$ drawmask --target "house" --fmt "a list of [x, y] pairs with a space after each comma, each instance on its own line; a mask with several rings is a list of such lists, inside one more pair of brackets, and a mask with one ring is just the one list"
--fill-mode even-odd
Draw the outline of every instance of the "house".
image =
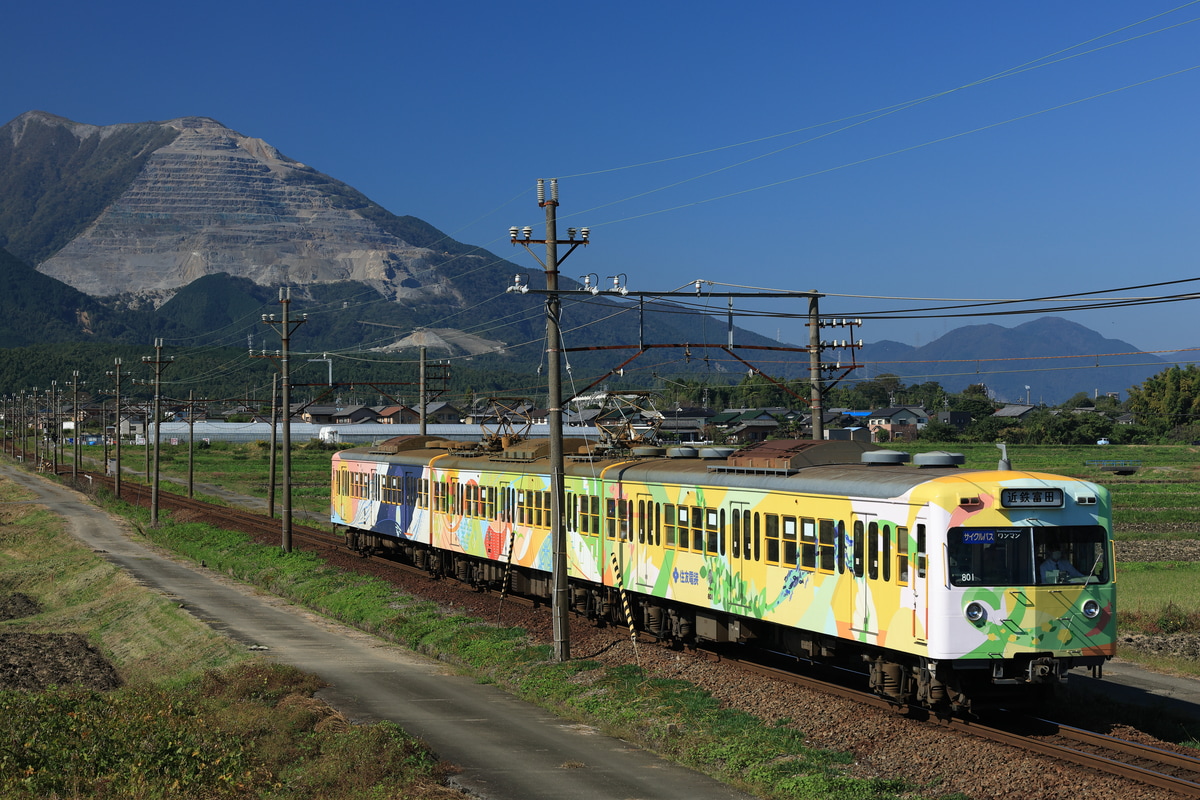
[[853, 427], [829, 429], [825, 429], [824, 433], [826, 440], [835, 441], [848, 441], [871, 442], [873, 437], [870, 429], [866, 427]]
[[768, 411], [764, 409], [753, 409], [743, 411], [725, 424], [725, 431], [728, 442], [739, 444], [750, 442], [764, 441], [777, 431], [780, 426], [778, 419]]
[[1036, 405], [1020, 404], [1009, 404], [994, 412], [992, 416], [994, 417], [1019, 420], [1023, 420], [1038, 407]]
[[392, 405], [390, 406], [385, 406], [375, 409], [376, 415], [376, 422], [383, 424], [411, 424], [412, 422], [419, 421], [417, 412], [403, 405]]
[[685, 407], [677, 406], [657, 413], [661, 420], [659, 431], [664, 438], [684, 442], [697, 442], [706, 440], [705, 429], [714, 413], [711, 409], [700, 407]]
[[967, 427], [972, 421], [971, 415], [967, 412], [961, 411], [942, 411], [937, 414], [937, 421], [944, 424], [950, 425], [961, 431]]
[[450, 403], [442, 401], [437, 402], [426, 404], [426, 424], [459, 424], [464, 416], [462, 412]]
[[358, 405], [356, 406], [350, 406], [339, 411], [333, 415], [332, 422], [339, 425], [350, 424], [360, 424], [373, 423], [377, 421], [377, 416], [375, 410], [367, 406]]
[[302, 422], [317, 424], [332, 424], [335, 417], [341, 409], [336, 406], [312, 404], [306, 407], [301, 415]]
[[910, 441], [917, 438], [918, 431], [928, 423], [928, 415], [923, 409], [904, 406], [870, 411], [867, 420], [867, 426], [871, 431], [873, 440], [879, 441], [881, 432], [886, 433], [889, 441]]

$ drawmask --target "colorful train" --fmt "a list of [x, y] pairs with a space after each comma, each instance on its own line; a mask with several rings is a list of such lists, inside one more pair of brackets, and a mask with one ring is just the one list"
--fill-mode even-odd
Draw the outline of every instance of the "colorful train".
[[[963, 469], [959, 453], [907, 454], [853, 441], [770, 441], [742, 448], [638, 447], [615, 451], [570, 438], [565, 444], [563, 512], [572, 610], [600, 621], [629, 623], [668, 642], [746, 642], [807, 661], [865, 666], [871, 689], [899, 704], [963, 711], [1040, 696], [1078, 666], [1098, 671], [1115, 652], [1115, 591], [1110, 492], [1091, 482], [1031, 471]], [[491, 449], [421, 437], [401, 437], [378, 445], [341, 451], [332, 458], [332, 523], [344, 530], [348, 547], [364, 554], [385, 553], [438, 574], [448, 574], [478, 586], [549, 599], [553, 588], [549, 443], [539, 439]], [[634, 619], [624, 620], [623, 591]]]

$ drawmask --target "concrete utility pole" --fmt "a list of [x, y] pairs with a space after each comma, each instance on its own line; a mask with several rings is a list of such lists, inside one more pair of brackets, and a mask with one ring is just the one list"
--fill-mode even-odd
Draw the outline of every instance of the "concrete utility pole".
[[277, 471], [277, 452], [278, 448], [277, 433], [279, 408], [278, 387], [278, 375], [272, 375], [272, 387], [271, 404], [272, 408], [271, 423], [271, 432], [269, 466], [268, 517], [273, 519], [275, 511], [276, 479]]
[[[117, 497], [121, 498], [121, 359], [113, 359], [113, 368], [104, 374], [113, 376], [116, 380], [116, 418], [113, 422], [113, 444], [115, 448], [114, 459], [117, 468], [113, 472], [113, 488]], [[103, 469], [109, 470], [107, 461]]]
[[818, 295], [815, 291], [809, 298], [809, 315], [810, 401], [812, 439], [820, 441], [824, 439], [823, 424], [823, 389], [821, 363], [820, 319], [818, 309]]
[[[159, 512], [159, 488], [161, 404], [161, 381], [163, 368], [174, 361], [174, 356], [164, 359], [162, 355], [163, 338], [155, 338], [155, 356], [142, 356], [142, 362], [153, 365], [155, 373], [153, 406], [154, 428], [151, 504], [151, 516], [150, 523], [152, 527], [157, 527]], [[149, 425], [147, 425], [147, 434], [149, 434]]]
[[528, 226], [523, 229], [523, 238], [518, 240], [518, 227], [510, 227], [510, 240], [515, 244], [519, 242], [537, 259], [529, 245], [535, 243], [545, 244], [546, 256], [543, 265], [546, 277], [546, 299], [548, 375], [548, 419], [550, 435], [552, 570], [552, 611], [555, 658], [560, 662], [570, 660], [569, 623], [569, 596], [567, 566], [567, 545], [563, 508], [565, 502], [561, 370], [562, 346], [560, 332], [561, 301], [558, 294], [559, 260], [557, 250], [558, 244], [571, 245], [563, 261], [580, 245], [588, 244], [589, 228], [580, 229], [582, 239], [575, 239], [576, 229], [569, 228], [569, 240], [557, 240], [556, 210], [559, 205], [557, 179], [551, 179], [550, 196], [547, 200], [544, 179], [538, 179], [538, 203], [546, 212], [546, 231], [544, 240], [531, 239], [532, 229]]
[[74, 370], [72, 374], [72, 380], [71, 384], [73, 391], [72, 411], [73, 451], [72, 477], [77, 482], [80, 463], [80, 420], [78, 396], [79, 392], [79, 370]]
[[419, 434], [423, 436], [427, 434], [427, 408], [428, 402], [427, 397], [426, 384], [427, 347], [422, 345], [419, 350]]
[[58, 444], [61, 437], [61, 426], [59, 422], [59, 393], [57, 389], [57, 380], [51, 380], [51, 397], [50, 412], [51, 416], [50, 441], [53, 474], [58, 474], [59, 454]]
[[279, 292], [279, 300], [282, 306], [281, 320], [276, 320], [274, 314], [262, 315], [262, 321], [279, 331], [281, 339], [281, 348], [277, 355], [279, 361], [282, 386], [282, 412], [283, 416], [282, 433], [283, 480], [281, 548], [286, 554], [292, 551], [292, 505], [290, 421], [291, 417], [290, 390], [290, 337], [295, 330], [308, 319], [306, 313], [301, 320], [292, 321], [289, 316], [290, 298], [290, 288], [282, 287]]
[[189, 390], [188, 413], [188, 471], [187, 494], [188, 498], [193, 498], [194, 494], [194, 417], [195, 413], [194, 396], [194, 390]]

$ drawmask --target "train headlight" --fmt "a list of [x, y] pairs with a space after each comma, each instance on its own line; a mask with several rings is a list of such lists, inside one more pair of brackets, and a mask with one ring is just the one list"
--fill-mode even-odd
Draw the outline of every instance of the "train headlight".
[[986, 610], [979, 602], [970, 602], [965, 609], [965, 615], [970, 622], [975, 623], [979, 623], [985, 620], [987, 615]]
[[1082, 611], [1085, 617], [1089, 619], [1096, 619], [1100, 614], [1101, 608], [1098, 602], [1093, 599], [1087, 599], [1082, 606]]

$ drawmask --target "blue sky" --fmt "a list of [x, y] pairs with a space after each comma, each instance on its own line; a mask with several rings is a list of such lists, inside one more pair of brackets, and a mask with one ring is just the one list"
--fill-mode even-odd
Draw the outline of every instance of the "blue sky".
[[[590, 225], [593, 243], [563, 266], [566, 275], [625, 273], [631, 290], [670, 290], [700, 279], [746, 286], [826, 292], [822, 313], [838, 316], [929, 306], [925, 301], [866, 298], [1028, 298], [1200, 278], [1200, 2], [892, 2], [632, 3], [286, 3], [198, 4], [49, 2], [7, 8], [0, 123], [34, 108], [95, 125], [207, 115], [353, 186], [396, 214], [412, 214], [453, 236], [532, 267], [532, 259], [506, 241], [509, 225], [540, 225], [536, 178], [560, 180], [560, 225]], [[1200, 347], [1196, 301], [1059, 314], [1144, 350]], [[861, 337], [924, 344], [961, 325], [989, 322], [1012, 326], [1035, 316], [919, 318], [869, 322]], [[801, 322], [786, 319], [753, 326], [790, 342], [807, 338]], [[1124, 298], [1200, 292], [1200, 282], [1116, 293]]]

